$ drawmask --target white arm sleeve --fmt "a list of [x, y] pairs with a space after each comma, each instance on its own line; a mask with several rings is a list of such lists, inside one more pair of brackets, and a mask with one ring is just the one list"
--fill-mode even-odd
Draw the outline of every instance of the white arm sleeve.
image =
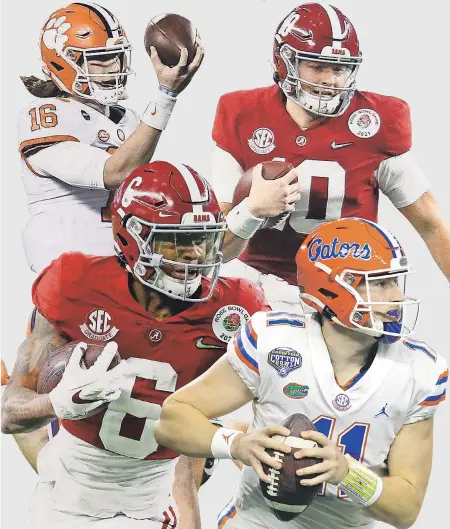
[[41, 150], [37, 153], [27, 158], [27, 161], [35, 172], [41, 176], [46, 177], [52, 177], [74, 186], [79, 187], [105, 189], [103, 177], [104, 166], [110, 155], [105, 150], [82, 143], [70, 141], [65, 141]]
[[232, 203], [232, 201], [234, 190], [241, 177], [244, 173], [244, 171], [240, 165], [231, 154], [216, 145], [214, 147], [212, 158], [212, 171], [211, 184], [219, 202], [222, 203]]
[[429, 183], [423, 172], [418, 166], [409, 151], [398, 156], [388, 158], [381, 163], [374, 175], [379, 184], [380, 189], [391, 201], [397, 208], [405, 207], [413, 203], [429, 189]]

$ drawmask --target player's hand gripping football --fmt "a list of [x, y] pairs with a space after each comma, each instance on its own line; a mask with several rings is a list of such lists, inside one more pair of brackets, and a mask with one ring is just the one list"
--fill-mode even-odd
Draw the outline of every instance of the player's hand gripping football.
[[266, 180], [262, 175], [262, 165], [258, 164], [253, 168], [252, 184], [248, 199], [248, 208], [253, 215], [260, 218], [267, 217], [274, 217], [287, 212], [291, 212], [295, 211], [295, 204], [300, 199], [299, 184], [296, 180], [297, 176], [295, 168], [282, 177], [274, 180]]
[[196, 53], [191, 63], [187, 65], [188, 57], [188, 50], [185, 48], [181, 48], [180, 57], [178, 64], [172, 67], [164, 65], [159, 58], [156, 48], [152, 46], [150, 49], [150, 57], [160, 86], [172, 92], [179, 93], [185, 89], [200, 66], [204, 56], [204, 48], [200, 43], [197, 48]]
[[57, 417], [61, 419], [76, 420], [82, 419], [92, 414], [98, 408], [103, 405], [119, 398], [121, 394], [121, 389], [125, 381], [126, 362], [122, 361], [112, 369], [108, 370], [110, 364], [117, 351], [117, 343], [113, 342], [108, 343], [92, 367], [88, 369], [81, 367], [82, 358], [87, 347], [86, 343], [80, 342], [71, 355], [60, 382], [48, 395]]
[[[342, 481], [349, 471], [347, 459], [337, 445], [320, 432], [316, 431], [306, 431], [301, 434], [304, 439], [315, 441], [319, 446], [311, 448], [304, 448], [294, 453], [294, 457], [298, 459], [305, 457], [310, 457], [322, 459], [320, 463], [297, 470], [297, 474], [300, 478], [301, 485], [312, 486], [325, 482], [336, 485]], [[312, 478], [307, 476], [313, 474], [319, 474]]]
[[252, 466], [260, 479], [268, 483], [271, 483], [271, 478], [265, 474], [261, 463], [263, 462], [276, 469], [281, 468], [281, 463], [276, 459], [267, 453], [265, 449], [270, 448], [285, 453], [290, 453], [291, 447], [271, 437], [274, 435], [289, 436], [290, 433], [288, 429], [280, 425], [272, 425], [262, 430], [253, 432], [249, 434], [236, 435], [231, 446], [231, 456], [246, 465]]

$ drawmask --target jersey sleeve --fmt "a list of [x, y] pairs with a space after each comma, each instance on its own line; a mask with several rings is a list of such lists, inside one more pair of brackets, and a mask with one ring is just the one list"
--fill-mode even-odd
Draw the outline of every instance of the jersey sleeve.
[[384, 122], [384, 134], [382, 150], [387, 156], [398, 156], [410, 150], [412, 145], [412, 129], [409, 106], [405, 101], [393, 97], [389, 97], [386, 102], [382, 118]]
[[83, 143], [65, 141], [50, 146], [30, 156], [27, 160], [28, 166], [39, 176], [56, 178], [61, 181], [73, 186], [96, 189], [105, 189], [104, 178], [104, 168], [107, 161], [111, 155], [106, 151], [96, 147]]
[[236, 159], [228, 152], [217, 145], [215, 145], [213, 149], [212, 160], [211, 179], [211, 183], [218, 200], [221, 203], [232, 203], [234, 191], [240, 179], [244, 173], [243, 169]]
[[91, 141], [90, 137], [95, 129], [92, 117], [75, 101], [63, 98], [50, 98], [48, 99], [36, 99], [20, 112], [18, 119], [18, 149], [22, 158], [29, 168], [35, 175], [46, 178], [52, 177], [71, 185], [90, 188], [104, 188], [103, 174], [104, 166], [110, 155], [105, 150], [96, 148], [90, 145]]
[[428, 418], [433, 416], [437, 409], [439, 404], [445, 400], [446, 396], [446, 388], [448, 377], [448, 368], [445, 359], [434, 353], [426, 344], [414, 345], [417, 350], [413, 352], [424, 356], [417, 359], [413, 368], [414, 383], [414, 389], [413, 396], [407, 416], [405, 424], [411, 424]]
[[429, 189], [429, 183], [423, 172], [418, 166], [409, 151], [397, 156], [390, 157], [382, 162], [375, 173], [375, 177], [378, 182], [380, 189], [390, 200], [397, 208], [405, 207], [413, 203]]
[[261, 381], [259, 368], [258, 349], [258, 331], [262, 330], [266, 320], [266, 314], [263, 312], [258, 312], [243, 326], [237, 332], [234, 337], [229, 343], [227, 349], [227, 358], [233, 368], [255, 397], [259, 398], [259, 389]]
[[244, 165], [244, 161], [239, 131], [237, 109], [239, 103], [235, 94], [231, 93], [223, 95], [219, 100], [214, 121], [212, 135], [213, 139], [217, 146], [231, 155], [242, 168]]
[[36, 99], [19, 113], [17, 126], [18, 134], [18, 148], [21, 156], [25, 159], [50, 146], [63, 142], [79, 142], [83, 141], [81, 134], [83, 130], [83, 126], [86, 122], [81, 113], [76, 111], [77, 108], [76, 103], [68, 99], [60, 98], [51, 98], [47, 99]]
[[45, 317], [52, 324], [57, 325], [61, 320], [62, 291], [61, 284], [61, 280], [63, 264], [63, 255], [55, 260], [41, 272], [33, 284], [32, 289], [32, 299], [33, 303], [41, 315]]
[[35, 281], [32, 287], [32, 300], [36, 308], [48, 321], [60, 329], [66, 320], [69, 312], [69, 303], [75, 301], [83, 296], [83, 278], [85, 267], [85, 256], [78, 252], [72, 252], [63, 254], [42, 271]]

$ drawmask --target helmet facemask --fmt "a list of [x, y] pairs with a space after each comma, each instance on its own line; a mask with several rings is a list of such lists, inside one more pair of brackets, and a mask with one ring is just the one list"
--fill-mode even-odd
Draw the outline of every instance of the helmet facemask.
[[[286, 97], [298, 104], [306, 110], [319, 116], [328, 117], [336, 117], [345, 112], [349, 105], [356, 89], [356, 78], [361, 58], [342, 55], [337, 56], [310, 54], [296, 50], [284, 42], [281, 46], [279, 54], [285, 64], [287, 73], [286, 77], [280, 84], [282, 90]], [[301, 78], [299, 71], [301, 61], [310, 61], [334, 66], [339, 65], [349, 70], [343, 87], [334, 87], [313, 83]], [[311, 88], [312, 92], [304, 88]], [[331, 91], [336, 95], [330, 95]]]
[[[414, 332], [417, 323], [419, 312], [419, 300], [406, 296], [406, 283], [407, 275], [413, 272], [409, 269], [393, 271], [379, 270], [367, 272], [347, 269], [335, 276], [334, 280], [351, 294], [355, 300], [354, 306], [350, 313], [349, 319], [351, 327], [341, 321], [337, 315], [330, 318], [334, 322], [362, 333], [373, 336], [382, 343], [388, 344], [393, 343], [402, 338], [406, 338]], [[375, 282], [378, 285], [384, 281], [391, 281], [394, 280], [401, 295], [402, 299], [398, 301], [394, 300], [374, 301]]]
[[[155, 225], [132, 216], [124, 220], [125, 226], [128, 232], [135, 240], [138, 245], [140, 254], [138, 261], [132, 266], [127, 266], [130, 272], [143, 284], [172, 298], [184, 301], [197, 302], [207, 301], [212, 295], [219, 276], [219, 270], [223, 260], [221, 250], [226, 226], [225, 222], [218, 222], [213, 224], [181, 225]], [[208, 292], [199, 291], [203, 277], [210, 277]]]
[[[76, 75], [75, 79], [70, 87], [65, 87], [66, 90], [85, 99], [92, 100], [104, 105], [114, 105], [120, 100], [126, 99], [128, 96], [125, 87], [129, 76], [135, 74], [131, 67], [131, 54], [132, 48], [125, 36], [118, 39], [109, 39], [115, 42], [104, 47], [85, 49], [73, 47], [67, 47], [61, 54], [65, 60], [75, 71]], [[106, 60], [117, 57], [120, 62], [120, 71], [115, 73], [89, 73], [89, 61], [94, 60]], [[103, 77], [106, 81], [102, 82]]]

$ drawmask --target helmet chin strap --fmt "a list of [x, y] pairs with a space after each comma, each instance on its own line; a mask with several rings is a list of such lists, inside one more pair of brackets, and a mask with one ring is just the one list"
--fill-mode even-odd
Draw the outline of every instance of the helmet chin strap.
[[298, 102], [302, 107], [309, 111], [317, 114], [328, 115], [328, 114], [333, 115], [340, 104], [342, 103], [341, 94], [337, 94], [337, 95], [331, 98], [325, 99], [320, 96], [316, 96], [309, 93], [300, 87], [300, 92]]
[[[400, 339], [402, 327], [403, 327], [402, 318], [397, 321], [383, 322], [377, 318], [376, 322], [378, 325], [378, 321], [382, 326], [382, 331], [385, 331], [376, 339], [381, 343], [386, 344], [390, 344], [394, 343]], [[395, 309], [387, 313], [388, 316], [397, 316], [399, 311]], [[387, 332], [396, 334], [397, 335], [384, 334]]]
[[[365, 329], [366, 328], [359, 327], [355, 330], [372, 336], [379, 342], [385, 344], [392, 344], [398, 341], [401, 337], [401, 331], [403, 326], [402, 321], [403, 320], [386, 322], [382, 321], [377, 315], [372, 312], [373, 318], [373, 327]], [[396, 310], [392, 310], [387, 313], [388, 316], [395, 316], [398, 311]], [[393, 334], [387, 334], [385, 333], [395, 333]]]

